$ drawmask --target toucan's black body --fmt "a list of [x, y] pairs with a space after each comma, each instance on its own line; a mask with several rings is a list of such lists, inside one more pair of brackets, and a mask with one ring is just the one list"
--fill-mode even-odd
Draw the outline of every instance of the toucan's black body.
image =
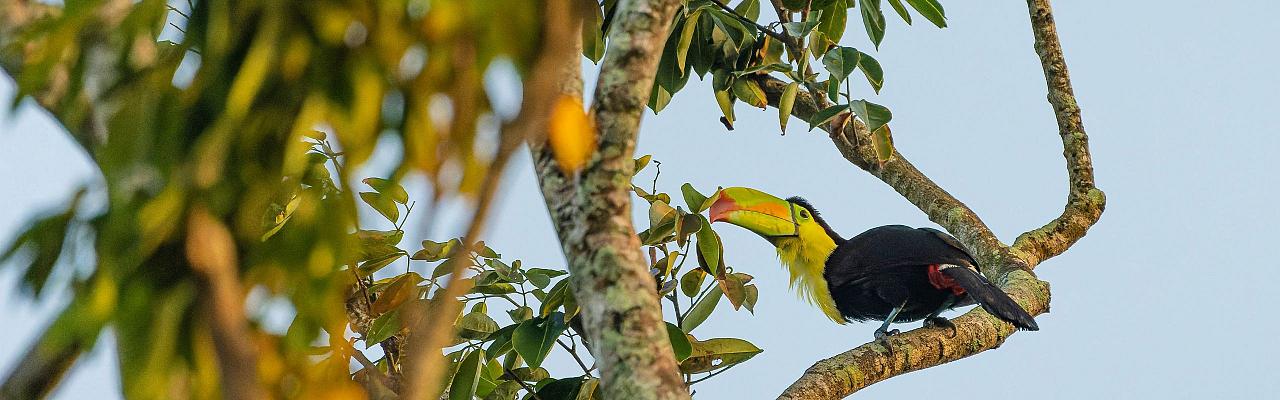
[[[840, 238], [805, 200], [794, 198], [789, 199], [807, 208], [838, 245], [827, 260], [824, 277], [839, 312], [847, 319], [857, 321], [874, 320], [890, 322], [908, 322], [934, 317], [943, 310], [978, 303], [989, 312], [1023, 329], [1038, 330], [1035, 320], [998, 288], [991, 284], [977, 272], [978, 263], [955, 238], [944, 232], [929, 228], [913, 228], [901, 225], [888, 225], [870, 229], [848, 240]], [[946, 266], [939, 271], [964, 292], [958, 294], [950, 287], [939, 287], [930, 276], [930, 267]], [[892, 321], [885, 321], [896, 307], [902, 307]]]

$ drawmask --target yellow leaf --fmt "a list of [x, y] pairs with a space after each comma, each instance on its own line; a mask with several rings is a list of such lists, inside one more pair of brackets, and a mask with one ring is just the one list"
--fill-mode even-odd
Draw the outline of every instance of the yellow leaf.
[[573, 175], [582, 168], [595, 150], [596, 144], [596, 136], [594, 123], [583, 109], [583, 105], [579, 99], [573, 96], [563, 96], [557, 102], [552, 111], [549, 123], [548, 141], [551, 149], [560, 168], [565, 175]]

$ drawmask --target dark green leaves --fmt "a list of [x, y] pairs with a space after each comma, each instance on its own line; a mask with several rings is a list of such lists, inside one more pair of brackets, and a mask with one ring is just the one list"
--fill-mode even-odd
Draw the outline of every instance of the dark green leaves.
[[709, 222], [706, 218], [699, 215], [702, 227], [696, 235], [698, 240], [697, 249], [698, 259], [701, 265], [705, 267], [710, 274], [715, 275], [720, 274], [720, 267], [723, 263], [722, 258], [722, 246], [721, 241], [717, 233], [712, 230]]
[[861, 4], [861, 13], [864, 26], [870, 39], [877, 48], [884, 37], [886, 24], [883, 14], [880, 7], [880, 0], [858, 0]]
[[521, 323], [513, 332], [512, 341], [515, 351], [524, 358], [530, 367], [535, 368], [539, 367], [554, 346], [556, 340], [566, 329], [563, 313], [557, 312], [545, 317], [536, 317]]
[[805, 37], [819, 25], [820, 21], [806, 21], [804, 22], [792, 22], [784, 23], [783, 27], [788, 36], [793, 37]]
[[483, 350], [476, 350], [470, 352], [464, 357], [455, 374], [449, 389], [449, 400], [471, 400], [475, 397], [484, 365], [482, 361], [485, 359]]
[[723, 296], [723, 290], [718, 286], [714, 286], [707, 295], [698, 301], [690, 310], [681, 323], [681, 329], [686, 333], [691, 332], [705, 321], [713, 311]]
[[709, 205], [705, 204], [708, 198], [700, 193], [689, 183], [684, 183], [681, 187], [681, 191], [687, 207], [695, 213], [699, 213], [705, 210]]
[[909, 25], [913, 22], [908, 11], [902, 3], [902, 0], [887, 0], [891, 6], [900, 17]]
[[682, 361], [689, 357], [692, 351], [692, 346], [688, 337], [680, 327], [668, 322], [666, 325], [667, 331], [677, 362]]
[[874, 90], [875, 90], [877, 94], [883, 85], [883, 71], [878, 61], [868, 54], [866, 53], [859, 52], [859, 61], [858, 66], [860, 70], [862, 70], [866, 78]]
[[855, 48], [840, 46], [830, 49], [823, 57], [823, 64], [836, 82], [843, 82], [858, 66], [861, 53]]
[[874, 132], [886, 124], [891, 120], [892, 115], [889, 109], [881, 105], [869, 102], [865, 100], [852, 101], [849, 107], [867, 126], [870, 131]]
[[811, 117], [810, 124], [810, 131], [816, 127], [826, 124], [838, 115], [847, 110], [849, 106], [846, 104], [842, 104], [838, 105], [834, 105], [820, 111]]
[[906, 0], [913, 8], [932, 23], [940, 28], [946, 28], [945, 13], [940, 3], [936, 0]]

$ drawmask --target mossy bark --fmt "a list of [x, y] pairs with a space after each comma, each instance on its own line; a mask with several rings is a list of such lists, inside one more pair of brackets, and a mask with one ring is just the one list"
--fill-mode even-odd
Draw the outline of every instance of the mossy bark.
[[[631, 219], [630, 194], [634, 150], [641, 116], [652, 86], [658, 62], [678, 0], [626, 0], [619, 2], [608, 40], [610, 45], [603, 61], [594, 101], [594, 115], [598, 133], [596, 153], [583, 169], [573, 176], [566, 176], [559, 170], [549, 149], [535, 140], [531, 146], [545, 199], [568, 261], [575, 295], [580, 306], [590, 348], [601, 374], [602, 399], [680, 399], [689, 397], [668, 342], [656, 290]], [[578, 71], [566, 71], [561, 77], [564, 95], [581, 95], [581, 82]]]

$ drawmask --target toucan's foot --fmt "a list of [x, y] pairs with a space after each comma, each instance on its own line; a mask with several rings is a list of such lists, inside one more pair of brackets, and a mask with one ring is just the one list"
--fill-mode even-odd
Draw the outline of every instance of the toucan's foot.
[[889, 351], [890, 356], [892, 356], [894, 352], [893, 349], [888, 340], [889, 336], [895, 335], [901, 332], [897, 329], [889, 330], [877, 329], [874, 333], [875, 340]]
[[943, 317], [937, 316], [926, 318], [923, 325], [926, 328], [945, 328], [951, 330], [951, 336], [954, 337], [957, 332], [956, 326], [949, 320]]

